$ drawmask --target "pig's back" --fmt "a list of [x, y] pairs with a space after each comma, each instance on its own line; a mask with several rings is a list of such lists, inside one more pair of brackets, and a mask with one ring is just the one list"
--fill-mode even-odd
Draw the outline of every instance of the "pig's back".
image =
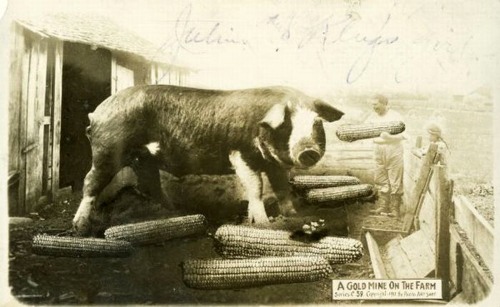
[[136, 147], [152, 142], [160, 142], [162, 159], [167, 170], [176, 175], [195, 173], [212, 173], [231, 172], [227, 156], [231, 150], [254, 151], [253, 140], [258, 135], [258, 123], [273, 104], [277, 103], [286, 96], [286, 92], [268, 88], [233, 91], [208, 90], [164, 85], [135, 86], [126, 89], [107, 99], [95, 110], [91, 124], [94, 134], [107, 143], [119, 142], [115, 146]]

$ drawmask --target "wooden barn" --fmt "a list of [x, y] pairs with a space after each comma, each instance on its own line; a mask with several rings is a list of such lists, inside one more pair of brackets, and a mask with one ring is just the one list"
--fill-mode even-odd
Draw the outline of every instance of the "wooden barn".
[[169, 64], [160, 50], [151, 43], [111, 21], [100, 16], [55, 14], [31, 19], [20, 19], [13, 22], [11, 28], [9, 115], [9, 215], [20, 215], [30, 212], [37, 206], [53, 201], [64, 191], [81, 189], [84, 177], [91, 164], [90, 146], [84, 132], [89, 122], [87, 114], [93, 111], [100, 102], [120, 89], [139, 84], [166, 84], [183, 85], [190, 72], [187, 68]]

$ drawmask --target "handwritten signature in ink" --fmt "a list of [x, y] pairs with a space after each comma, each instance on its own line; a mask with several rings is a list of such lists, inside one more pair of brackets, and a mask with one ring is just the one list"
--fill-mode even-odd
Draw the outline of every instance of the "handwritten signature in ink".
[[[360, 79], [367, 69], [377, 48], [394, 44], [399, 40], [399, 36], [395, 35], [383, 35], [384, 29], [390, 21], [392, 15], [389, 13], [378, 30], [373, 34], [366, 34], [362, 28], [361, 20], [358, 15], [352, 14], [346, 15], [339, 20], [332, 14], [306, 27], [304, 31], [294, 31], [292, 20], [295, 16], [290, 17], [288, 21], [284, 20], [277, 14], [270, 16], [267, 23], [272, 25], [280, 34], [280, 39], [288, 41], [293, 41], [296, 45], [297, 49], [303, 49], [310, 45], [320, 43], [323, 52], [329, 51], [329, 48], [337, 44], [359, 44], [363, 46], [361, 52], [353, 56], [354, 59], [346, 75], [346, 83], [353, 83]], [[373, 32], [371, 28], [367, 31]]]
[[241, 45], [245, 46], [249, 44], [247, 40], [239, 37], [234, 31], [233, 27], [225, 27], [220, 21], [208, 21], [209, 24], [202, 27], [198, 26], [200, 22], [195, 22], [191, 19], [192, 9], [192, 5], [188, 4], [182, 11], [176, 19], [174, 32], [175, 34], [175, 40], [179, 47], [191, 52], [196, 52], [189, 45]]

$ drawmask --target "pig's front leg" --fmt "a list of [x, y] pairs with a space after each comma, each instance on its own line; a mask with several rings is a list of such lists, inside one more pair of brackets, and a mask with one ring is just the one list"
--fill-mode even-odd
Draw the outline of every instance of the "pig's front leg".
[[99, 230], [103, 225], [106, 218], [104, 212], [97, 202], [97, 198], [101, 192], [111, 180], [116, 172], [114, 169], [96, 168], [95, 163], [87, 174], [84, 181], [83, 193], [83, 197], [78, 209], [73, 220], [73, 226], [78, 235], [87, 236], [94, 233], [94, 231]]
[[295, 199], [294, 199], [291, 186], [289, 182], [289, 172], [284, 169], [276, 167], [270, 167], [264, 171], [268, 178], [274, 193], [278, 199], [279, 203], [280, 210], [282, 215], [288, 216], [293, 215], [297, 213], [295, 209], [293, 204]]
[[265, 223], [269, 222], [262, 198], [262, 179], [260, 173], [250, 168], [248, 164], [243, 159], [240, 151], [232, 151], [229, 156], [229, 159], [246, 192], [249, 203], [248, 208], [248, 219], [249, 223]]

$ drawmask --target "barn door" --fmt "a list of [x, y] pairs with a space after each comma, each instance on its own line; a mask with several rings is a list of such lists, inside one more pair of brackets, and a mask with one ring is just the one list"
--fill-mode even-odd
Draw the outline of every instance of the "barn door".
[[32, 211], [35, 206], [51, 201], [57, 190], [59, 163], [58, 159], [60, 132], [60, 87], [62, 76], [61, 62], [62, 58], [62, 42], [56, 41], [27, 32], [24, 50], [23, 59], [22, 93], [19, 129], [20, 151], [20, 167], [19, 200], [16, 214], [22, 214]]
[[20, 190], [25, 192], [25, 205], [23, 211], [28, 212], [38, 203], [40, 198], [43, 194], [43, 185], [44, 163], [42, 163], [44, 155], [44, 142], [46, 129], [45, 110], [47, 56], [47, 41], [34, 35], [29, 37], [25, 46], [24, 59], [24, 72], [22, 102], [24, 109], [24, 114], [21, 126], [21, 154], [23, 155], [24, 167], [23, 171], [25, 180], [23, 180], [24, 189]]

